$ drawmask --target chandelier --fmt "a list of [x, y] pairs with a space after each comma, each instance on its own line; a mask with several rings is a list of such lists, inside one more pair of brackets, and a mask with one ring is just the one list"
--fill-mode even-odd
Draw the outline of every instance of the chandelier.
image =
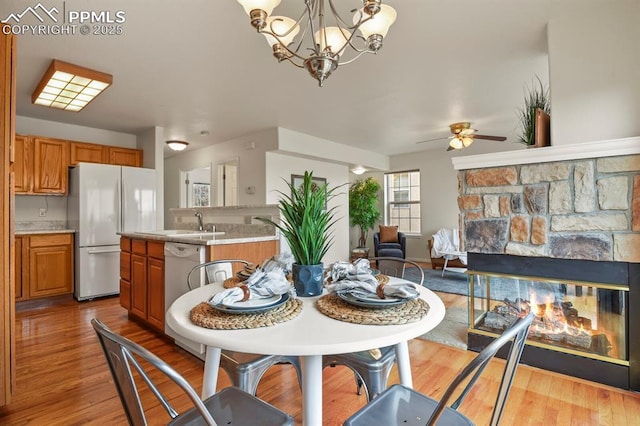
[[[304, 0], [305, 7], [301, 15], [297, 20], [284, 16], [271, 16], [272, 11], [282, 0], [238, 0], [249, 16], [253, 27], [264, 36], [272, 47], [274, 57], [280, 62], [287, 61], [300, 68], [305, 68], [318, 82], [320, 87], [338, 66], [351, 63], [366, 53], [377, 53], [382, 47], [383, 39], [396, 18], [396, 10], [378, 0], [361, 0], [363, 8], [351, 10], [352, 17], [348, 20], [343, 19], [335, 8], [333, 0]], [[330, 11], [330, 16], [324, 15], [327, 4]], [[331, 20], [329, 27], [326, 20]]]

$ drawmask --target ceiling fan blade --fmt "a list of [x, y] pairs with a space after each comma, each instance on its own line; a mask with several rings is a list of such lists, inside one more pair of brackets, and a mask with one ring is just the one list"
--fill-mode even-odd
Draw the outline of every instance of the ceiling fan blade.
[[425, 143], [427, 142], [431, 142], [433, 141], [446, 139], [449, 137], [445, 136], [442, 136], [444, 137], [440, 137], [427, 140], [419, 141], [415, 143], [418, 144]]
[[483, 135], [475, 134], [473, 137], [477, 139], [482, 139], [496, 141], [504, 141], [508, 138], [501, 136], [495, 136]]

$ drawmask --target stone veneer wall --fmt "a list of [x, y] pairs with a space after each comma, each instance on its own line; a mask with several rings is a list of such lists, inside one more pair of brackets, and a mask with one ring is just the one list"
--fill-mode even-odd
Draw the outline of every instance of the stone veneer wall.
[[458, 171], [461, 242], [463, 250], [482, 253], [500, 253], [527, 256], [542, 256], [558, 258], [640, 262], [640, 155], [622, 156], [465, 170]]

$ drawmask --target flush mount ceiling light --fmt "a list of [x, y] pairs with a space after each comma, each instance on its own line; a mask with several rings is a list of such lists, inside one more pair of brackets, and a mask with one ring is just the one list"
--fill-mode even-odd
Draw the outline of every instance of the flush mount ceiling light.
[[[377, 53], [382, 46], [384, 38], [396, 18], [396, 12], [392, 7], [382, 4], [382, 0], [360, 0], [362, 8], [350, 10], [351, 16], [345, 20], [341, 17], [332, 0], [304, 0], [305, 7], [298, 21], [285, 16], [270, 16], [273, 10], [282, 0], [238, 0], [249, 16], [253, 27], [266, 37], [267, 41], [272, 47], [274, 57], [280, 62], [286, 60], [300, 68], [305, 68], [322, 86], [324, 82], [338, 66], [351, 63], [365, 53]], [[331, 13], [324, 13], [327, 3]], [[330, 19], [333, 26], [328, 26], [325, 19]], [[300, 32], [300, 38], [295, 39]]]
[[113, 79], [112, 75], [57, 60], [53, 60], [32, 95], [32, 103], [39, 105], [77, 112], [81, 110], [92, 100], [112, 84]]
[[367, 169], [361, 166], [357, 166], [352, 169], [351, 172], [357, 175], [360, 175], [366, 172], [367, 170]]
[[166, 141], [166, 143], [169, 147], [171, 149], [175, 151], [182, 151], [188, 146], [188, 142], [179, 140], [168, 140], [170, 141]]

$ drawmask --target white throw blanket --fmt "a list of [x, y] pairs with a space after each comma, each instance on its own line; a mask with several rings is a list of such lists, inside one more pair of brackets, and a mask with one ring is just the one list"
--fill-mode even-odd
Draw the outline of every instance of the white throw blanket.
[[466, 254], [462, 255], [452, 255], [444, 254], [444, 252], [459, 252], [460, 242], [458, 229], [450, 229], [442, 228], [433, 235], [432, 257], [436, 258], [440, 257], [444, 257], [449, 260], [459, 258], [462, 263], [466, 265], [467, 263], [467, 258]]

